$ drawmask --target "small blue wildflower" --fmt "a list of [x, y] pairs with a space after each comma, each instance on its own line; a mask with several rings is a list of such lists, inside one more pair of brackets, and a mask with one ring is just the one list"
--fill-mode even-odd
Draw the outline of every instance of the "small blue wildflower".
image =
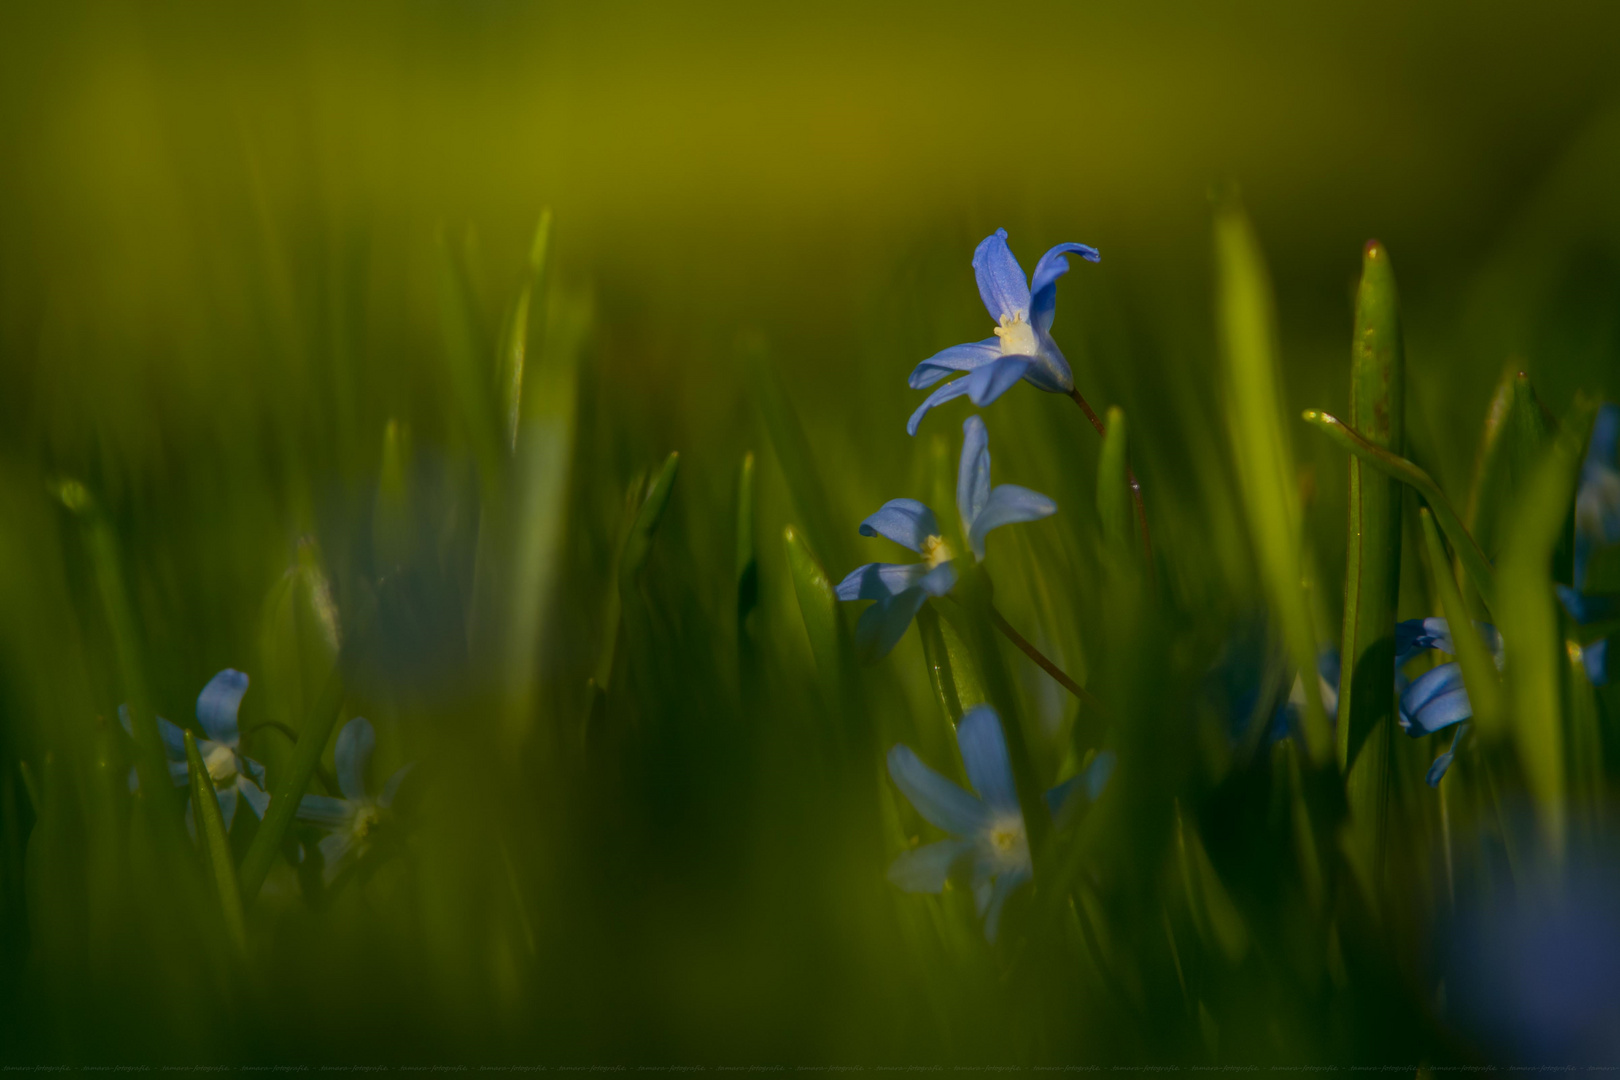
[[[889, 752], [887, 762], [892, 779], [922, 817], [952, 837], [902, 853], [889, 867], [888, 880], [905, 891], [940, 893], [953, 870], [971, 867], [971, 886], [978, 915], [983, 918], [986, 938], [995, 941], [1004, 902], [1018, 886], [1032, 878], [1032, 862], [1004, 736], [996, 710], [986, 704], [969, 709], [956, 728], [964, 766], [977, 798], [925, 765], [909, 747], [898, 743]], [[1046, 797], [1049, 811], [1056, 818], [1077, 794], [1092, 802], [1099, 797], [1114, 767], [1115, 755], [1105, 750], [1080, 774], [1050, 790]]]
[[[922, 555], [925, 561], [917, 564], [866, 564], [849, 573], [836, 589], [840, 601], [868, 599], [876, 602], [861, 615], [856, 628], [857, 649], [870, 661], [884, 657], [900, 639], [927, 597], [947, 594], [956, 583], [955, 555], [930, 508], [915, 499], [893, 499], [859, 525], [861, 536], [883, 536]], [[991, 486], [987, 428], [979, 417], [971, 416], [964, 423], [964, 442], [960, 459], [956, 498], [961, 528], [976, 561], [984, 560], [986, 534], [1002, 525], [1042, 519], [1056, 513], [1056, 504], [1048, 497], [1016, 485]]]
[[[1462, 722], [1472, 718], [1472, 708], [1463, 681], [1460, 665], [1454, 660], [1437, 666], [1410, 681], [1401, 669], [1409, 660], [1430, 649], [1451, 655], [1457, 654], [1447, 619], [1441, 618], [1403, 621], [1396, 626], [1396, 688], [1399, 702], [1398, 723], [1413, 739], [1429, 735], [1455, 724], [1462, 725], [1454, 735], [1450, 749], [1435, 760], [1425, 777], [1431, 787], [1436, 787], [1452, 762], [1466, 727]], [[1503, 648], [1500, 633], [1488, 624], [1476, 624], [1500, 669], [1503, 661]]]
[[[1612, 596], [1592, 595], [1585, 593], [1587, 564], [1596, 550], [1620, 543], [1620, 468], [1616, 468], [1617, 445], [1620, 441], [1620, 406], [1607, 404], [1600, 409], [1594, 425], [1577, 492], [1573, 587], [1558, 585], [1558, 594], [1575, 622], [1583, 625], [1613, 616], [1620, 607]], [[1606, 665], [1608, 638], [1583, 647], [1582, 657], [1590, 682], [1602, 686], [1607, 680]]]
[[[207, 737], [198, 740], [198, 749], [215, 788], [226, 831], [230, 829], [240, 794], [256, 817], [262, 817], [269, 803], [269, 795], [263, 789], [265, 767], [239, 753], [240, 737], [237, 720], [238, 709], [249, 683], [248, 675], [233, 669], [224, 669], [213, 677], [197, 697], [196, 717]], [[161, 717], [156, 717], [172, 782], [178, 786], [186, 784], [189, 778], [182, 728]], [[119, 717], [124, 730], [133, 737], [132, 722], [126, 705], [119, 705]], [[132, 767], [129, 776], [130, 791], [137, 788], [136, 772]], [[191, 807], [188, 800], [187, 827], [195, 828]]]
[[376, 829], [387, 819], [401, 783], [414, 767], [414, 763], [403, 766], [390, 777], [379, 796], [374, 798], [368, 794], [365, 776], [375, 745], [375, 734], [370, 722], [360, 716], [348, 722], [340, 732], [334, 754], [338, 782], [343, 798], [305, 794], [299, 805], [296, 817], [330, 830], [319, 844], [324, 863], [324, 879], [329, 885], [350, 865], [364, 856], [370, 848]]
[[1073, 253], [1094, 264], [1101, 259], [1097, 249], [1080, 243], [1059, 243], [1041, 256], [1030, 283], [1006, 243], [1006, 229], [999, 229], [977, 246], [972, 262], [982, 300], [997, 326], [991, 339], [949, 347], [919, 364], [907, 381], [913, 389], [923, 389], [956, 372], [967, 372], [966, 376], [942, 386], [929, 395], [908, 420], [907, 431], [914, 436], [923, 416], [933, 407], [965, 394], [978, 407], [990, 404], [1022, 378], [1045, 391], [1068, 394], [1075, 388], [1070, 367], [1050, 335], [1055, 312], [1056, 281], [1070, 269], [1066, 255]]

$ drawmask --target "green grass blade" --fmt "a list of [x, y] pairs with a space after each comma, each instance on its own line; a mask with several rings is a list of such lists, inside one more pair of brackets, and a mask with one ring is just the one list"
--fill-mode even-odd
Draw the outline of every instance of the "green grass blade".
[[652, 545], [669, 503], [679, 466], [679, 451], [669, 454], [659, 472], [650, 485], [625, 542], [618, 569], [621, 600], [638, 584], [651, 551]]
[[[1351, 812], [1363, 837], [1370, 841], [1373, 866], [1383, 865], [1388, 818], [1395, 698], [1393, 681], [1395, 612], [1400, 579], [1402, 489], [1397, 481], [1352, 455], [1349, 463], [1348, 534], [1336, 748], [1339, 766], [1347, 775], [1346, 790]], [[1403, 448], [1405, 361], [1395, 281], [1387, 252], [1375, 240], [1365, 246], [1351, 351], [1351, 423], [1373, 445], [1398, 454]]]
[[755, 541], [755, 459], [753, 451], [744, 454], [738, 473], [737, 494], [736, 540], [733, 578], [736, 589], [736, 613], [739, 642], [752, 638], [751, 617], [759, 603], [759, 573]]
[[186, 729], [183, 735], [190, 782], [192, 808], [210, 873], [220, 900], [226, 928], [232, 946], [239, 954], [246, 951], [246, 935], [244, 913], [229, 842], [222, 815], [207, 768], [197, 747], [194, 734]]
[[241, 864], [239, 879], [243, 907], [251, 906], [279, 854], [282, 843], [295, 817], [299, 804], [315, 773], [339, 716], [344, 697], [343, 681], [339, 670], [334, 670], [302, 726], [289, 766], [272, 787], [272, 798], [258, 831]]
[[[1260, 573], [1294, 665], [1308, 686], [1313, 686], [1318, 648], [1308, 601], [1302, 588], [1301, 517], [1290, 445], [1282, 421], [1282, 393], [1279, 381], [1273, 293], [1258, 241], [1245, 214], [1233, 200], [1218, 207], [1214, 227], [1217, 280], [1217, 313], [1228, 414], [1228, 426], [1247, 522], [1257, 551]], [[1320, 765], [1333, 757], [1333, 739], [1319, 694], [1307, 692], [1303, 731], [1311, 759]]]
[[1517, 753], [1535, 806], [1545, 844], [1555, 859], [1562, 857], [1567, 837], [1567, 771], [1561, 690], [1565, 652], [1552, 580], [1552, 560], [1569, 520], [1585, 439], [1597, 410], [1594, 402], [1578, 400], [1573, 417], [1543, 455], [1516, 499], [1503, 543], [1500, 573], [1499, 622], [1505, 644], [1509, 718]]
[[441, 329], [461, 430], [478, 464], [487, 492], [500, 474], [503, 461], [497, 393], [490, 358], [496, 354], [479, 311], [464, 247], [453, 242], [447, 234], [441, 232], [439, 285]]
[[1106, 419], [1106, 433], [1098, 463], [1096, 503], [1105, 538], [1118, 551], [1132, 546], [1131, 527], [1131, 501], [1127, 470], [1127, 427], [1125, 413], [1118, 406], [1108, 408]]
[[964, 710], [957, 691], [956, 678], [945, 639], [940, 616], [930, 600], [918, 611], [917, 622], [931, 686], [945, 718], [954, 727], [960, 720]]
[[1477, 464], [1474, 486], [1470, 493], [1466, 522], [1481, 549], [1489, 556], [1498, 555], [1509, 523], [1505, 515], [1516, 502], [1523, 485], [1528, 483], [1556, 428], [1524, 371], [1509, 370], [1503, 376], [1486, 417]]
[[1495, 570], [1463, 523], [1449, 499], [1427, 472], [1408, 460], [1371, 444], [1358, 433], [1330, 414], [1317, 410], [1306, 410], [1303, 415], [1304, 420], [1326, 435], [1339, 446], [1417, 490], [1429, 504], [1443, 532], [1459, 554], [1467, 576], [1489, 609], [1495, 611]]
[[1429, 510], [1425, 508], [1419, 512], [1430, 568], [1457, 650], [1457, 656], [1473, 713], [1473, 720], [1482, 738], [1491, 739], [1503, 733], [1501, 681], [1490, 651], [1474, 625], [1455, 578], [1438, 529]]
[[846, 656], [849, 651], [848, 636], [838, 610], [839, 602], [825, 571], [804, 536], [792, 525], [783, 532], [789, 572], [812, 654], [823, 682], [830, 687], [829, 702], [841, 706], [845, 700], [849, 674]]

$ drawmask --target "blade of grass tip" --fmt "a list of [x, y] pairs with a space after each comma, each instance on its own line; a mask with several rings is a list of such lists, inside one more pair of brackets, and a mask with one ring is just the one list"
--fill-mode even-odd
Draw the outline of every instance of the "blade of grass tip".
[[281, 850], [282, 845], [339, 717], [344, 698], [344, 689], [340, 671], [335, 667], [301, 730], [289, 766], [272, 787], [271, 800], [255, 837], [243, 859], [238, 878], [244, 908], [251, 906]]
[[1549, 446], [1516, 499], [1504, 539], [1500, 573], [1499, 620], [1504, 636], [1509, 714], [1515, 745], [1536, 809], [1543, 838], [1555, 861], [1561, 861], [1567, 834], [1567, 784], [1561, 695], [1563, 643], [1552, 579], [1553, 558], [1571, 512], [1584, 444], [1596, 413], [1596, 403], [1581, 397], [1576, 402], [1571, 420]]
[[[1394, 628], [1400, 573], [1402, 491], [1398, 482], [1352, 455], [1349, 460], [1348, 533], [1336, 748], [1351, 814], [1369, 848], [1374, 867], [1383, 867], [1387, 834], [1395, 705], [1393, 672], [1395, 651]], [[1395, 281], [1387, 252], [1374, 240], [1364, 248], [1351, 351], [1351, 422], [1371, 444], [1396, 453], [1403, 449], [1405, 362]]]
[[1029, 749], [1013, 680], [999, 649], [999, 642], [992, 615], [991, 582], [984, 567], [974, 564], [962, 573], [953, 591], [963, 610], [967, 641], [977, 660], [989, 701], [999, 714], [1013, 772], [1019, 803], [1038, 881], [1046, 857], [1045, 840], [1051, 827], [1044, 795]]
[[1117, 407], [1110, 407], [1107, 414], [1107, 429], [1098, 463], [1096, 503], [1105, 538], [1117, 551], [1130, 548], [1130, 500], [1127, 476], [1127, 430], [1125, 414]]
[[619, 615], [626, 635], [627, 659], [632, 679], [651, 656], [651, 626], [640, 586], [653, 543], [670, 501], [679, 465], [679, 452], [671, 452], [650, 485], [625, 542], [618, 568]]
[[372, 550], [374, 563], [379, 572], [388, 573], [407, 565], [411, 560], [413, 540], [410, 519], [411, 438], [409, 425], [391, 417], [385, 425], [377, 490], [372, 516]]
[[773, 451], [783, 473], [796, 516], [808, 541], [836, 567], [853, 566], [855, 561], [852, 540], [835, 523], [826, 489], [815, 463], [816, 459], [808, 438], [762, 340], [750, 339], [742, 345], [743, 359], [748, 370], [755, 399]]
[[1451, 502], [1429, 474], [1409, 460], [1372, 445], [1358, 433], [1332, 415], [1318, 410], [1305, 410], [1303, 419], [1344, 449], [1417, 490], [1428, 503], [1448, 541], [1459, 554], [1468, 578], [1490, 610], [1495, 611], [1495, 573], [1490, 562], [1466, 528]]
[[[783, 533], [789, 572], [813, 656], [822, 681], [829, 687], [828, 704], [839, 710], [846, 726], [856, 722], [857, 692], [853, 647], [835, 592], [823, 568], [806, 539], [794, 526], [788, 526]], [[859, 744], [852, 738], [849, 744], [852, 751]]]
[[501, 411], [507, 450], [515, 453], [524, 397], [523, 388], [525, 369], [531, 341], [542, 341], [543, 329], [541, 319], [531, 319], [531, 313], [537, 306], [542, 310], [546, 299], [545, 284], [552, 224], [551, 209], [545, 208], [541, 213], [531, 245], [528, 263], [528, 274], [514, 302], [500, 354], [498, 381], [501, 394]]
[[232, 948], [240, 954], [246, 951], [245, 919], [228, 837], [210, 775], [197, 747], [194, 734], [189, 730], [184, 730], [183, 737], [190, 782], [191, 801], [206, 859], [222, 908], [226, 930]]
[[1497, 553], [1503, 538], [1503, 512], [1513, 503], [1517, 489], [1528, 480], [1554, 429], [1525, 372], [1509, 368], [1504, 374], [1487, 412], [1465, 522], [1487, 556]]
[[[1301, 514], [1290, 447], [1282, 421], [1282, 398], [1276, 356], [1275, 312], [1271, 286], [1256, 236], [1243, 210], [1231, 196], [1217, 206], [1214, 231], [1217, 278], [1217, 311], [1228, 412], [1228, 426], [1244, 509], [1257, 552], [1260, 572], [1295, 668], [1310, 687], [1317, 662], [1317, 643], [1307, 597], [1302, 589]], [[1320, 766], [1334, 757], [1334, 741], [1319, 693], [1307, 693], [1302, 728], [1312, 761]]]
[[1473, 622], [1453, 574], [1452, 563], [1446, 554], [1441, 536], [1430, 511], [1423, 507], [1420, 517], [1430, 569], [1457, 651], [1457, 656], [1473, 715], [1473, 722], [1483, 739], [1492, 740], [1505, 733], [1503, 725], [1501, 682], [1491, 653]]
[[64, 506], [78, 519], [113, 643], [120, 684], [129, 713], [136, 752], [135, 761], [143, 798], [153, 807], [170, 807], [174, 801], [166, 760], [145, 677], [145, 666], [136, 619], [124, 577], [118, 545], [111, 527], [89, 490], [79, 480], [63, 479], [56, 492]]

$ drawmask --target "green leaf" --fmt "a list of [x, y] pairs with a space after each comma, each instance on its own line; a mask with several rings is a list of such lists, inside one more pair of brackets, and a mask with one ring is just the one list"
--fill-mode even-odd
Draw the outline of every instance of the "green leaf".
[[1585, 439], [1597, 410], [1594, 402], [1578, 398], [1571, 420], [1551, 443], [1519, 491], [1502, 544], [1498, 622], [1504, 636], [1509, 716], [1517, 754], [1536, 808], [1544, 839], [1555, 859], [1561, 857], [1567, 836], [1567, 776], [1560, 690], [1565, 647], [1559, 627], [1559, 613], [1552, 580], [1553, 557], [1570, 516]]
[[1131, 547], [1131, 506], [1128, 476], [1126, 416], [1116, 405], [1107, 410], [1106, 433], [1098, 463], [1096, 503], [1105, 538], [1118, 551]]
[[[1282, 397], [1278, 368], [1273, 293], [1258, 241], [1244, 212], [1230, 199], [1217, 208], [1214, 228], [1218, 319], [1229, 432], [1246, 516], [1265, 588], [1293, 662], [1309, 687], [1316, 668], [1318, 647], [1307, 597], [1302, 587], [1301, 518], [1291, 449], [1282, 421]], [[1307, 692], [1303, 731], [1312, 760], [1321, 764], [1333, 756], [1333, 739], [1319, 694]]]
[[1490, 562], [1468, 531], [1450, 501], [1429, 474], [1408, 460], [1372, 445], [1358, 433], [1330, 414], [1316, 410], [1306, 410], [1302, 418], [1341, 447], [1417, 490], [1428, 503], [1447, 539], [1458, 552], [1467, 576], [1489, 609], [1495, 611], [1495, 573]]
[[838, 600], [826, 573], [803, 535], [792, 525], [783, 531], [789, 572], [812, 653], [822, 680], [831, 687], [830, 701], [842, 702], [846, 692], [849, 673], [846, 657], [849, 650], [848, 636], [838, 610]]
[[1508, 522], [1505, 515], [1516, 502], [1523, 485], [1527, 483], [1554, 433], [1554, 425], [1524, 372], [1505, 372], [1487, 413], [1465, 520], [1473, 536], [1488, 557], [1498, 556]]
[[260, 634], [260, 661], [272, 718], [294, 728], [308, 712], [335, 667], [341, 646], [342, 631], [330, 584], [322, 568], [318, 547], [311, 538], [299, 540], [295, 561], [270, 590], [265, 602]]
[[[1382, 866], [1387, 832], [1395, 700], [1393, 680], [1395, 612], [1400, 578], [1401, 528], [1401, 487], [1395, 480], [1352, 455], [1349, 476], [1347, 558], [1341, 655], [1343, 662], [1338, 701], [1337, 754], [1355, 827], [1369, 844], [1374, 865]], [[1388, 254], [1375, 240], [1365, 246], [1351, 351], [1351, 423], [1373, 445], [1398, 454], [1403, 447], [1405, 363], [1395, 282]]]
[[183, 735], [190, 785], [192, 807], [208, 865], [221, 903], [227, 933], [232, 946], [238, 953], [246, 951], [245, 919], [228, 837], [210, 775], [197, 747], [194, 734], [189, 730], [184, 730]]
[[1482, 738], [1491, 739], [1503, 733], [1501, 682], [1491, 653], [1474, 624], [1453, 574], [1452, 566], [1431, 513], [1426, 507], [1419, 512], [1431, 574], [1441, 599], [1442, 609], [1448, 621], [1476, 726]]
[[945, 718], [954, 728], [963, 715], [963, 706], [957, 691], [956, 678], [948, 647], [945, 640], [939, 615], [930, 599], [918, 612], [917, 623], [931, 686]]
[[532, 343], [542, 340], [543, 327], [531, 325], [531, 321], [537, 324], [542, 320], [531, 320], [531, 309], [544, 306], [546, 299], [545, 283], [553, 215], [547, 207], [541, 213], [531, 245], [527, 277], [515, 300], [509, 317], [499, 357], [500, 365], [497, 376], [506, 448], [513, 453], [517, 449], [520, 420], [523, 408], [525, 367]]
[[251, 906], [280, 851], [282, 843], [293, 821], [300, 802], [315, 772], [338, 719], [344, 698], [344, 689], [340, 670], [336, 666], [302, 726], [291, 762], [272, 786], [271, 801], [252, 843], [241, 864], [239, 879], [243, 906]]

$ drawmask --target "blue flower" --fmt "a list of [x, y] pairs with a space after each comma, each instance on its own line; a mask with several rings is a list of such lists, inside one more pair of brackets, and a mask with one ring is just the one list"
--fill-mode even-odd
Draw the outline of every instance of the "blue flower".
[[[1558, 592], [1566, 608], [1577, 623], [1585, 624], [1611, 617], [1616, 613], [1617, 605], [1613, 597], [1585, 594], [1587, 565], [1594, 551], [1620, 542], [1620, 470], [1616, 466], [1617, 443], [1620, 439], [1620, 406], [1609, 404], [1600, 409], [1594, 425], [1577, 495], [1573, 587], [1558, 585]], [[1582, 648], [1582, 658], [1591, 682], [1598, 686], [1607, 682], [1606, 659], [1608, 640], [1604, 639]]]
[[[1004, 902], [1018, 886], [1033, 877], [1030, 852], [1005, 740], [997, 712], [986, 704], [969, 709], [956, 728], [965, 771], [978, 797], [969, 793], [924, 764], [909, 747], [896, 744], [886, 758], [891, 778], [924, 819], [952, 836], [903, 853], [889, 867], [888, 880], [905, 891], [941, 893], [950, 874], [961, 867], [970, 868], [971, 889], [988, 940], [995, 941]], [[1090, 802], [1099, 797], [1111, 773], [1115, 758], [1111, 751], [1098, 754], [1086, 770], [1046, 793], [1048, 809], [1056, 818], [1077, 793]]]
[[[955, 552], [945, 537], [932, 510], [915, 499], [893, 499], [859, 525], [861, 536], [884, 536], [923, 556], [922, 564], [866, 564], [852, 571], [836, 588], [839, 600], [869, 599], [876, 602], [861, 615], [856, 631], [857, 648], [869, 661], [884, 657], [899, 640], [927, 597], [945, 595], [956, 583]], [[985, 558], [985, 539], [990, 530], [1002, 525], [1044, 519], [1057, 511], [1052, 499], [1016, 485], [991, 486], [987, 428], [978, 416], [966, 419], [956, 496], [962, 533], [978, 562]]]
[[[1460, 666], [1455, 660], [1439, 665], [1410, 681], [1401, 669], [1407, 661], [1430, 649], [1452, 655], [1457, 652], [1446, 618], [1428, 618], [1403, 621], [1396, 626], [1396, 687], [1399, 705], [1398, 722], [1410, 737], [1417, 738], [1432, 734], [1452, 725], [1462, 725], [1454, 735], [1450, 749], [1435, 760], [1425, 777], [1431, 787], [1436, 787], [1452, 762], [1466, 727], [1462, 722], [1472, 718], [1472, 708], [1465, 689]], [[1502, 641], [1497, 629], [1486, 624], [1476, 624], [1500, 669], [1503, 660]]]
[[[264, 766], [241, 755], [237, 713], [249, 682], [248, 675], [233, 669], [224, 669], [213, 677], [197, 697], [196, 717], [207, 737], [198, 740], [198, 750], [215, 788], [226, 831], [231, 827], [239, 795], [256, 817], [262, 817], [269, 803], [269, 795], [263, 790]], [[189, 775], [182, 728], [160, 717], [156, 717], [172, 781], [178, 786], [188, 783]], [[133, 736], [132, 723], [127, 706], [119, 705], [119, 717], [124, 730]], [[187, 814], [188, 828], [196, 828], [188, 801]], [[131, 769], [129, 781], [131, 791], [137, 787], [135, 770]]]
[[1067, 255], [1073, 253], [1094, 264], [1101, 259], [1097, 249], [1080, 243], [1060, 243], [1041, 256], [1030, 283], [1006, 242], [1006, 229], [999, 229], [977, 246], [972, 262], [982, 300], [997, 326], [991, 339], [949, 347], [919, 364], [908, 379], [910, 387], [923, 390], [954, 372], [967, 372], [966, 376], [940, 387], [927, 397], [909, 419], [906, 430], [914, 436], [923, 416], [933, 407], [965, 394], [980, 407], [990, 404], [1022, 378], [1045, 391], [1068, 394], [1075, 388], [1069, 366], [1050, 334], [1055, 312], [1056, 281], [1069, 270]]
[[380, 795], [374, 798], [368, 794], [365, 776], [375, 745], [375, 734], [370, 722], [361, 716], [348, 722], [340, 732], [334, 754], [338, 783], [344, 798], [310, 795], [302, 797], [296, 817], [330, 830], [319, 844], [324, 863], [324, 879], [328, 885], [370, 849], [377, 828], [386, 822], [400, 785], [415, 765], [409, 763], [396, 771], [386, 783]]

